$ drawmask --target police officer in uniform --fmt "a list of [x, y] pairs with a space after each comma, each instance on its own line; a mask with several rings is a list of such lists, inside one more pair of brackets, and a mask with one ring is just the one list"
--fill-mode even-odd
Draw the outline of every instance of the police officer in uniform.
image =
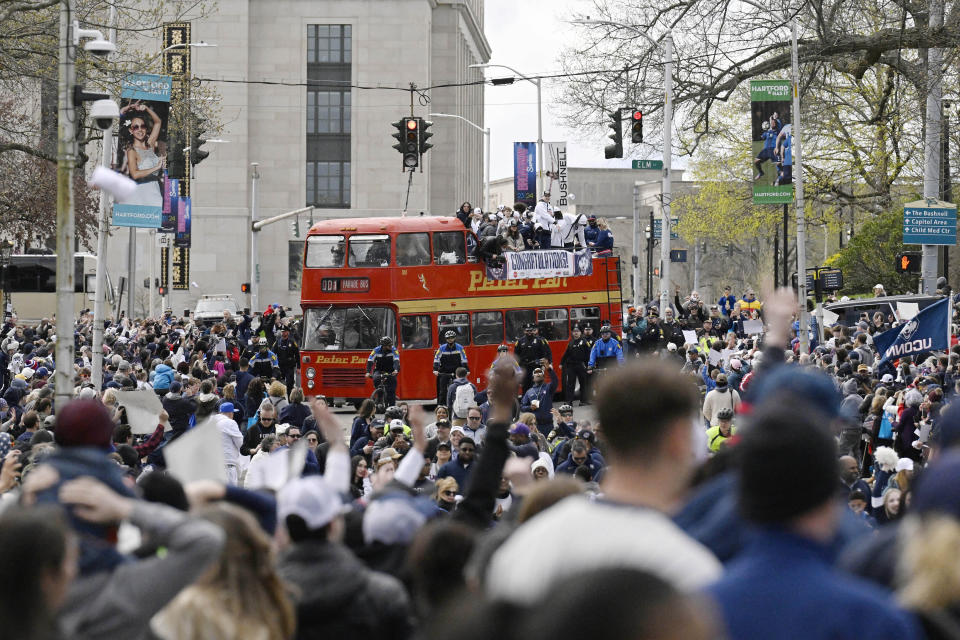
[[379, 385], [382, 379], [385, 392], [385, 405], [389, 407], [396, 405], [397, 376], [400, 369], [400, 361], [398, 353], [393, 348], [393, 341], [389, 336], [383, 336], [380, 341], [380, 345], [373, 350], [368, 358], [366, 366], [366, 377], [372, 378], [375, 388]]
[[579, 380], [581, 399], [581, 405], [588, 403], [587, 384], [587, 375], [586, 366], [589, 359], [591, 348], [583, 337], [579, 326], [575, 325], [572, 329], [571, 338], [561, 359], [563, 378], [564, 399], [567, 405], [572, 405], [575, 395], [576, 385]]
[[299, 347], [292, 335], [288, 326], [284, 326], [281, 332], [281, 337], [278, 338], [274, 345], [274, 352], [277, 356], [278, 363], [284, 383], [290, 391], [294, 387], [295, 379], [295, 374], [299, 361]]
[[600, 330], [601, 339], [594, 344], [588, 363], [588, 372], [592, 372], [593, 368], [605, 369], [613, 365], [615, 361], [620, 364], [624, 364], [624, 356], [620, 343], [613, 335], [612, 330], [609, 326], [605, 325]]
[[525, 369], [524, 380], [522, 388], [524, 393], [532, 386], [532, 371], [540, 366], [540, 362], [543, 358], [552, 363], [552, 353], [546, 340], [536, 334], [537, 327], [535, 323], [527, 323], [524, 327], [524, 335], [517, 340], [514, 347], [514, 354], [521, 366]]
[[456, 342], [457, 333], [452, 330], [447, 330], [444, 334], [445, 344], [441, 345], [435, 353], [433, 368], [434, 375], [437, 376], [437, 405], [447, 405], [447, 389], [450, 382], [454, 379], [457, 368], [462, 367], [466, 368], [469, 374], [469, 367], [467, 358], [464, 348]]

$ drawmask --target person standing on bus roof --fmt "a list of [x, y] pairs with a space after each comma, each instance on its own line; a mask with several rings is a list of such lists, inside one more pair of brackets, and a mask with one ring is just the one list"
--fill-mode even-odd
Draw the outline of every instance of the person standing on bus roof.
[[551, 195], [549, 191], [544, 191], [540, 201], [537, 204], [534, 211], [533, 221], [535, 232], [536, 241], [539, 249], [550, 249], [551, 245], [551, 230], [555, 222], [554, 220], [553, 209], [550, 203], [550, 199]]
[[368, 358], [366, 366], [366, 377], [371, 378], [376, 388], [382, 380], [385, 391], [385, 403], [387, 407], [396, 405], [397, 376], [400, 369], [400, 362], [399, 355], [393, 348], [393, 340], [387, 336], [383, 336], [380, 341], [380, 345], [373, 349]]
[[525, 393], [532, 384], [533, 370], [538, 368], [542, 359], [552, 362], [552, 353], [546, 340], [537, 335], [537, 325], [531, 322], [524, 325], [524, 335], [519, 338], [514, 346], [514, 355], [525, 371], [522, 389]]
[[445, 344], [441, 345], [435, 353], [433, 368], [434, 375], [437, 376], [437, 404], [446, 404], [448, 386], [453, 379], [458, 368], [463, 366], [469, 373], [469, 366], [467, 356], [463, 347], [456, 342], [457, 333], [452, 330], [447, 330], [444, 334]]

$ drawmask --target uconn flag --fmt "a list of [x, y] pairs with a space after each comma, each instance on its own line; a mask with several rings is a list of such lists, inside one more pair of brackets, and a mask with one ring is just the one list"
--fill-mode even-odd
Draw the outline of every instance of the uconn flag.
[[880, 356], [879, 364], [905, 356], [932, 351], [947, 351], [950, 346], [950, 322], [952, 309], [951, 296], [945, 298], [929, 306], [903, 325], [874, 336], [873, 342]]

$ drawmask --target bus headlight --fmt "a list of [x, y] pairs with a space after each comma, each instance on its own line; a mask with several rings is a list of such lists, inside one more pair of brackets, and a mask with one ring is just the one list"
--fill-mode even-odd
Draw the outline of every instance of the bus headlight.
[[307, 364], [310, 362], [310, 356], [307, 355], [303, 355], [302, 358], [302, 363]]
[[307, 384], [307, 388], [309, 389], [313, 389], [315, 385], [314, 381], [312, 380], [308, 380]]
[[316, 370], [312, 367], [308, 367], [305, 372], [306, 377], [307, 377], [309, 381], [314, 379], [316, 374]]

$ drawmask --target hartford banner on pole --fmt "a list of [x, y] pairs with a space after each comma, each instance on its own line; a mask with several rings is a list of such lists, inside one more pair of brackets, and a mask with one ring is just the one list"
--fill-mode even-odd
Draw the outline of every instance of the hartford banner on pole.
[[948, 296], [924, 309], [905, 324], [874, 336], [873, 343], [881, 357], [877, 365], [909, 355], [932, 351], [947, 351], [950, 347], [950, 322], [952, 310], [952, 297]]
[[526, 203], [532, 209], [535, 205], [538, 198], [536, 192], [537, 164], [536, 159], [537, 147], [535, 142], [515, 142], [514, 151], [514, 201]]
[[112, 224], [118, 226], [160, 228], [164, 202], [164, 173], [167, 151], [167, 125], [172, 85], [172, 77], [152, 74], [136, 74], [125, 77], [122, 85], [116, 166], [121, 173], [127, 175], [137, 183], [136, 189], [131, 197], [114, 204]]
[[752, 80], [750, 84], [751, 98], [751, 123], [753, 195], [753, 204], [775, 204], [792, 203], [794, 199], [792, 169], [791, 84], [789, 80]]
[[504, 252], [501, 266], [494, 266], [488, 263], [486, 267], [486, 277], [490, 280], [503, 280], [569, 277], [592, 274], [592, 256], [589, 249], [575, 252], [558, 249], [553, 250], [537, 250], [518, 252]]

